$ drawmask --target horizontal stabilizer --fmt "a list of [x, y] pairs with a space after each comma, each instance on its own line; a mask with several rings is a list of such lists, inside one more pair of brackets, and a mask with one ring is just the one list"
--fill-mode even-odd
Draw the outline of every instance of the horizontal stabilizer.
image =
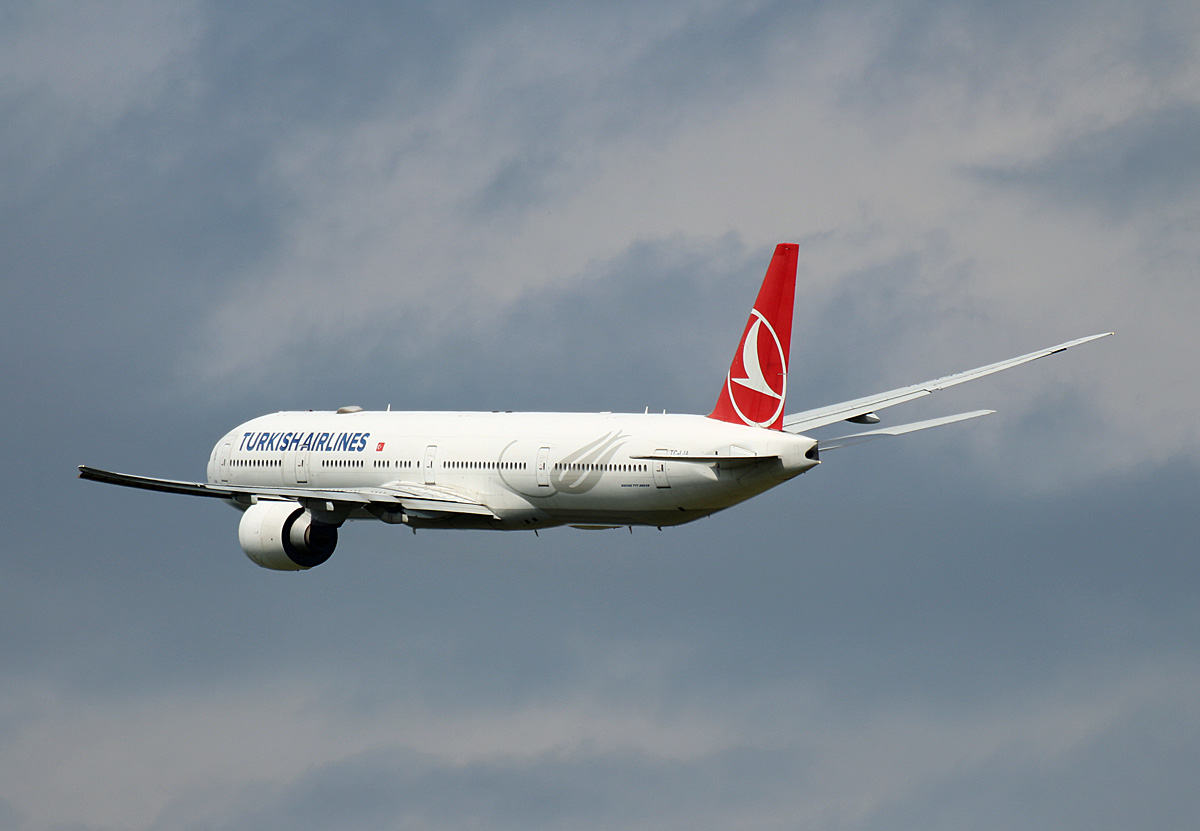
[[994, 410], [978, 410], [939, 418], [865, 431], [818, 442], [821, 452], [844, 447], [884, 437], [896, 436], [976, 418], [994, 413]]

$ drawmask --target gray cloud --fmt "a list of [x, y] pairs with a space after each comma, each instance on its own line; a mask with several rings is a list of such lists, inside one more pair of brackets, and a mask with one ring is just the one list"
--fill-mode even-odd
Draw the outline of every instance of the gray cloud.
[[1075, 138], [1054, 150], [1048, 157], [1030, 163], [979, 169], [973, 174], [987, 183], [1038, 191], [1070, 205], [1104, 212], [1114, 219], [1128, 219], [1135, 211], [1151, 211], [1182, 202], [1193, 206], [1200, 183], [1200, 110], [1195, 106], [1174, 106], [1142, 114], [1116, 125]]
[[[1196, 14], [1178, 3], [1104, 7], [1121, 27], [1066, 7], [888, 3], [850, 12], [824, 4], [639, 8], [451, 5], [431, 8], [364, 3], [347, 10], [194, 5], [168, 15], [131, 3], [88, 25], [32, 3], [7, 32], [0, 87], [0, 301], [6, 515], [0, 621], [0, 822], [25, 831], [53, 828], [589, 827], [1184, 827], [1195, 814], [1197, 662], [1193, 505], [1199, 473], [1187, 430], [1187, 373], [1163, 383], [1164, 355], [1194, 352], [1193, 240], [1170, 227], [1194, 210], [1197, 103], [1187, 92]], [[1100, 320], [1120, 336], [912, 406], [901, 418], [995, 406], [991, 420], [839, 452], [794, 483], [701, 523], [659, 533], [413, 534], [371, 524], [347, 527], [336, 558], [312, 573], [279, 576], [254, 568], [236, 548], [236, 514], [222, 505], [74, 481], [78, 462], [179, 478], [199, 477], [212, 442], [234, 422], [280, 408], [337, 407], [708, 411], [774, 241], [802, 241], [792, 405], [817, 405], [1005, 357]], [[213, 355], [236, 355], [233, 372], [200, 376]], [[1156, 247], [1151, 283], [1129, 264]]]

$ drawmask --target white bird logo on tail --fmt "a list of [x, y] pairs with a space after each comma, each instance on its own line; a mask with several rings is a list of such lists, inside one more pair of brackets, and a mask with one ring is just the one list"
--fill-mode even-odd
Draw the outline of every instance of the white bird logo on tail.
[[[745, 378], [734, 378], [731, 371], [727, 377], [730, 400], [739, 417], [747, 424], [761, 426], [771, 425], [781, 413], [786, 395], [786, 365], [783, 348], [778, 336], [768, 320], [756, 308], [751, 312], [755, 319], [753, 323], [747, 331], [742, 347], [742, 362]], [[759, 421], [747, 417], [738, 403], [738, 397], [733, 384], [757, 393], [768, 396], [778, 401], [778, 405], [769, 418]], [[771, 340], [777, 352], [779, 364], [782, 368], [779, 390], [774, 389], [765, 376], [762, 366], [763, 362], [760, 353], [760, 330], [765, 326], [771, 336]]]

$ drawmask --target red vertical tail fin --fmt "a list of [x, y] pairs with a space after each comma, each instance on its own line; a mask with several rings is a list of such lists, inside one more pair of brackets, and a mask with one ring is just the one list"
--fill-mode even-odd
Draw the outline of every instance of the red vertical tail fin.
[[787, 371], [790, 348], [798, 249], [798, 244], [782, 243], [777, 246], [727, 375], [715, 408], [709, 417], [717, 420], [778, 430], [782, 428], [787, 384]]

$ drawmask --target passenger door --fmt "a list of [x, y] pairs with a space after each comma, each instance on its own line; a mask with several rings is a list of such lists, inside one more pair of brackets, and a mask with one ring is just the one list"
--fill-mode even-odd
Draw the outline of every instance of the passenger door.
[[435, 468], [437, 445], [430, 445], [426, 447], [423, 464], [424, 483], [430, 485], [436, 484], [436, 475]]

